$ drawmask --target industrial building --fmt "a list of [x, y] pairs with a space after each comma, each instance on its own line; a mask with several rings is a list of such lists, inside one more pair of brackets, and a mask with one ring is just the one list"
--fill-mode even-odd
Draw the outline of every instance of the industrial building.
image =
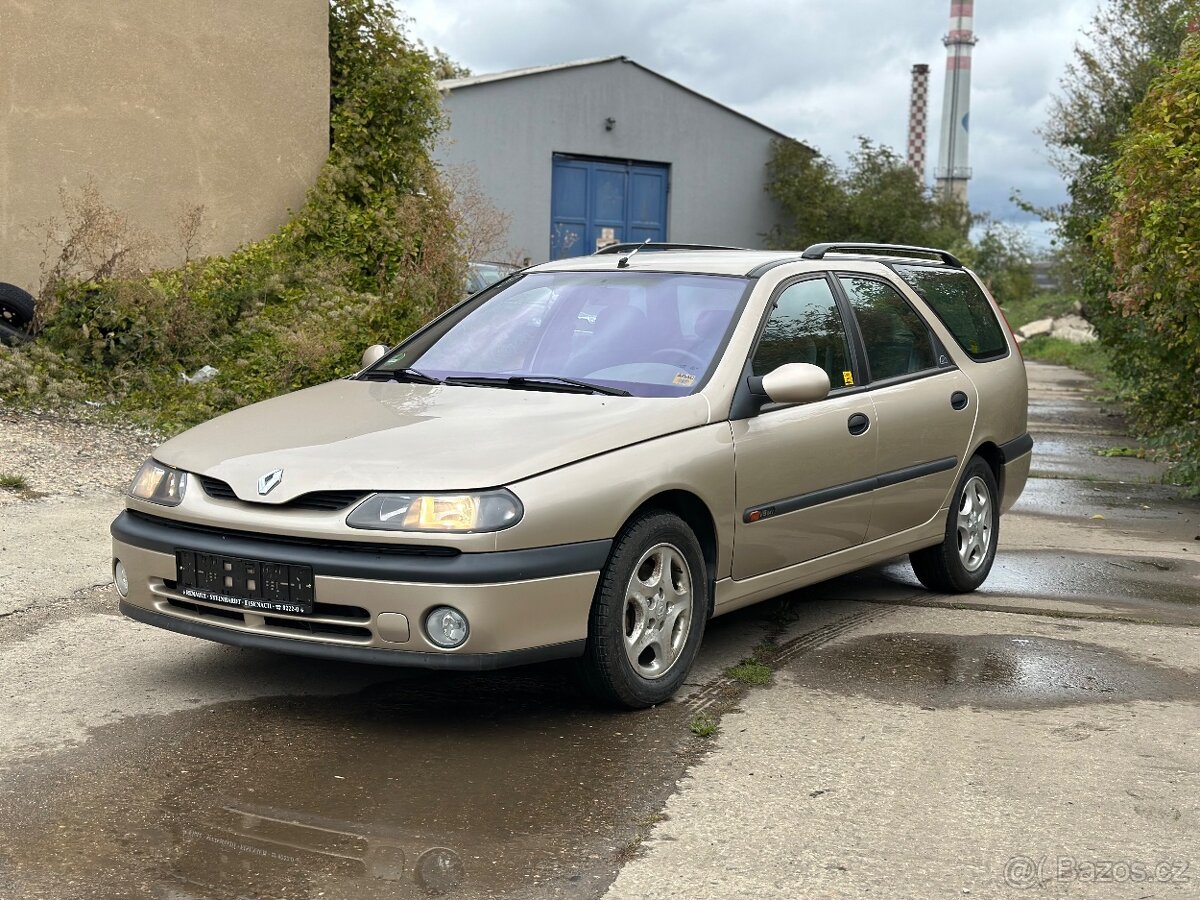
[[50, 219], [63, 220], [62, 193], [73, 197], [90, 181], [106, 204], [161, 241], [157, 262], [177, 264], [180, 250], [172, 244], [182, 209], [204, 206], [206, 225], [198, 252], [222, 253], [274, 231], [300, 206], [327, 157], [329, 134], [328, 4], [322, 0], [276, 0], [232, 3], [215, 0], [37, 0], [0, 0], [0, 255], [0, 279], [36, 293]]
[[763, 188], [772, 140], [787, 136], [622, 56], [441, 81], [451, 128], [437, 155], [443, 165], [474, 167], [481, 189], [510, 219], [509, 254], [536, 262], [591, 253], [608, 242], [645, 240], [719, 244], [759, 248], [779, 218], [779, 211]]

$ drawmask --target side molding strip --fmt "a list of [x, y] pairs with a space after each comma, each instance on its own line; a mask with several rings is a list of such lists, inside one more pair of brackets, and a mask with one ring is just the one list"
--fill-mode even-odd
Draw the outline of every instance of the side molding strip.
[[957, 468], [959, 460], [955, 457], [948, 457], [892, 471], [873, 477], [837, 485], [800, 495], [749, 508], [743, 512], [743, 523], [753, 523], [769, 518], [864, 493]]

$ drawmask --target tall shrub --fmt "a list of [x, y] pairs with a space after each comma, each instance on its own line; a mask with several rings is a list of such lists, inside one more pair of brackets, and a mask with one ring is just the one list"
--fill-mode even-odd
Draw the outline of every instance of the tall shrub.
[[1200, 35], [1185, 41], [1181, 57], [1166, 68], [1134, 110], [1128, 131], [1118, 145], [1118, 155], [1109, 169], [1108, 184], [1113, 196], [1112, 211], [1096, 230], [1097, 239], [1112, 257], [1111, 303], [1129, 336], [1116, 362], [1132, 386], [1139, 423], [1171, 448], [1183, 460], [1178, 472], [1191, 483], [1200, 487]]

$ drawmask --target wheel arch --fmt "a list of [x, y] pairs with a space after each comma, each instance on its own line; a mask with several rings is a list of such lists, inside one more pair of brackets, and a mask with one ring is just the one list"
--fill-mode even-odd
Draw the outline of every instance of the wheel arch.
[[709, 587], [708, 616], [712, 615], [715, 603], [715, 587], [718, 553], [718, 538], [715, 518], [705, 502], [694, 493], [681, 489], [673, 489], [659, 492], [646, 499], [630, 514], [622, 525], [622, 530], [639, 517], [653, 510], [662, 510], [678, 516], [691, 528], [701, 546]]
[[987, 463], [993, 474], [997, 486], [998, 500], [1004, 496], [1004, 472], [1005, 468], [1003, 454], [998, 445], [991, 441], [985, 441], [975, 449], [973, 456], [978, 456]]

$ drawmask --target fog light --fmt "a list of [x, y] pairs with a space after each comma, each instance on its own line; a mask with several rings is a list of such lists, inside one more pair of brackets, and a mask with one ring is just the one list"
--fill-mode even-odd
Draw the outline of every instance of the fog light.
[[425, 622], [427, 634], [432, 642], [437, 646], [448, 649], [458, 647], [467, 639], [469, 632], [469, 627], [465, 616], [457, 610], [450, 607], [436, 607], [429, 613]]
[[123, 598], [128, 597], [129, 586], [128, 574], [123, 562], [118, 559], [114, 563], [113, 573], [114, 575], [114, 581], [118, 594]]

